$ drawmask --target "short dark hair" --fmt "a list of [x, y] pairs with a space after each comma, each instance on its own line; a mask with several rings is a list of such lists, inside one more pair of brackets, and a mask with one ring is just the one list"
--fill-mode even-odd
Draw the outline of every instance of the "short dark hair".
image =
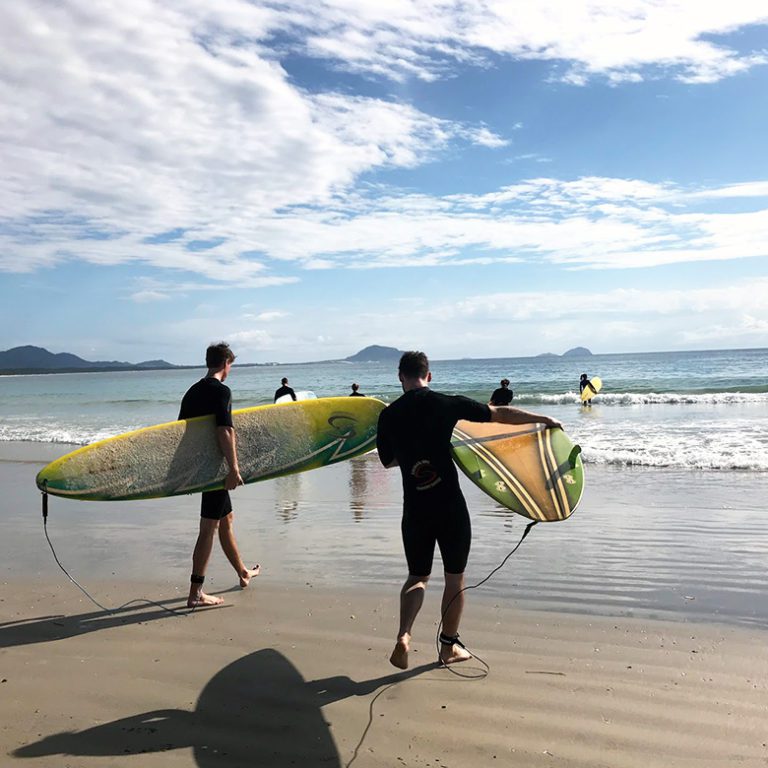
[[286, 385], [288, 383], [288, 379], [284, 377], [284, 378], [281, 379], [281, 383], [282, 385]]
[[223, 342], [213, 343], [206, 349], [206, 365], [210, 368], [219, 368], [228, 362], [234, 362], [235, 356], [227, 343]]
[[501, 380], [500, 383], [502, 387], [507, 387], [510, 383], [509, 379], [505, 378]]
[[353, 391], [357, 391], [359, 389], [359, 385], [356, 383], [352, 383], [351, 387]]
[[429, 362], [426, 354], [420, 351], [406, 351], [401, 357], [399, 363], [399, 373], [408, 378], [425, 378], [429, 372]]

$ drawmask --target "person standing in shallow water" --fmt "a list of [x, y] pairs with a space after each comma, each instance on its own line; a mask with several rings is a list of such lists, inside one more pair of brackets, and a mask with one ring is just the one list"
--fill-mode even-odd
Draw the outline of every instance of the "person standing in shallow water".
[[360, 397], [364, 397], [364, 395], [363, 394], [359, 392], [359, 386], [356, 382], [351, 385], [351, 390], [352, 390], [349, 396]]
[[222, 549], [238, 575], [241, 588], [247, 587], [251, 579], [259, 574], [260, 567], [247, 568], [240, 556], [234, 535], [232, 507], [229, 492], [242, 484], [237, 457], [236, 436], [231, 415], [231, 391], [224, 383], [228, 376], [235, 356], [227, 344], [222, 342], [208, 347], [206, 354], [207, 375], [191, 387], [183, 397], [178, 418], [182, 420], [212, 414], [215, 419], [217, 440], [228, 467], [223, 489], [205, 492], [201, 496], [201, 516], [199, 533], [193, 553], [193, 564], [187, 606], [192, 607], [221, 605], [224, 601], [221, 597], [206, 594], [203, 590], [205, 575], [212, 551], [214, 538], [217, 532]]
[[[580, 393], [583, 393], [585, 389], [588, 389], [590, 394], [597, 394], [588, 377], [587, 373], [582, 373], [581, 375], [579, 384], [580, 388]], [[592, 401], [591, 395], [588, 399], [582, 401], [584, 405], [591, 405]]]
[[409, 574], [400, 592], [400, 622], [395, 646], [389, 661], [400, 669], [407, 669], [413, 625], [422, 605], [427, 584], [431, 574], [435, 543], [439, 546], [444, 568], [445, 583], [442, 600], [443, 631], [440, 636], [439, 662], [449, 664], [464, 661], [472, 657], [459, 639], [459, 627], [464, 605], [464, 573], [470, 549], [471, 528], [468, 510], [459, 485], [458, 474], [451, 456], [450, 443], [454, 425], [461, 419], [478, 422], [500, 422], [510, 424], [542, 423], [549, 427], [561, 427], [560, 423], [552, 418], [508, 406], [485, 405], [461, 395], [450, 396], [430, 390], [431, 375], [428, 358], [423, 352], [410, 351], [403, 354], [400, 360], [398, 374], [404, 394], [380, 413], [378, 424], [377, 447], [380, 460], [386, 468], [399, 466], [403, 483], [403, 514], [401, 528]]
[[513, 398], [513, 391], [509, 389], [510, 382], [506, 377], [500, 381], [500, 387], [495, 390], [492, 394], [489, 401], [488, 405], [502, 406], [509, 405]]
[[284, 377], [281, 381], [281, 387], [276, 390], [274, 394], [273, 402], [277, 402], [279, 398], [285, 395], [290, 395], [293, 401], [296, 401], [297, 399], [295, 392], [292, 388], [288, 386], [288, 379]]

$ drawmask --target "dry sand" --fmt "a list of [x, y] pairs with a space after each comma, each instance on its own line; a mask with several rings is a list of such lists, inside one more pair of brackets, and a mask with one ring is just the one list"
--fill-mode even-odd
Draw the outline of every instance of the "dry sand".
[[[419, 766], [465, 768], [478, 766], [646, 768], [768, 766], [768, 658], [764, 602], [752, 613], [739, 612], [751, 629], [686, 618], [690, 585], [675, 593], [676, 575], [703, 572], [710, 550], [679, 546], [679, 570], [672, 570], [672, 555], [665, 561], [665, 587], [652, 589], [646, 603], [655, 611], [657, 595], [671, 621], [533, 610], [518, 599], [528, 584], [470, 592], [461, 636], [491, 667], [487, 676], [476, 661], [454, 667], [464, 678], [436, 666], [434, 640], [441, 584], [436, 575], [418, 621], [410, 670], [402, 674], [387, 663], [396, 630], [401, 562], [394, 517], [397, 479], [353, 466], [327, 475], [313, 473], [280, 487], [265, 485], [237, 491], [253, 516], [239, 515], [240, 546], [259, 543], [264, 571], [246, 591], [235, 589], [233, 575], [216, 549], [208, 583], [228, 600], [225, 607], [188, 613], [183, 608], [196, 513], [189, 500], [126, 508], [72, 507], [53, 499], [50, 524], [64, 560], [101, 603], [112, 608], [143, 596], [182, 613], [139, 602], [113, 613], [96, 608], [58, 571], [43, 538], [33, 479], [40, 457], [18, 453], [17, 461], [0, 460], [0, 580], [0, 765], [61, 768], [186, 766], [239, 768]], [[602, 489], [593, 482], [584, 516], [607, 521], [600, 536], [580, 539], [566, 551], [566, 528], [545, 529], [518, 562], [520, 581], [536, 577], [542, 608], [552, 587], [541, 564], [552, 557], [550, 573], [574, 573], [563, 556], [579, 557], [595, 582], [575, 581], [568, 592], [561, 577], [559, 605], [584, 591], [609, 595], [618, 582], [654, 586], [642, 568], [653, 567], [665, 537], [644, 540], [641, 533], [670, 519], [669, 486], [658, 482], [657, 505], [647, 492], [642, 501], [655, 514], [642, 520], [632, 506], [620, 518], [605, 513], [607, 503], [623, 503], [613, 482]], [[350, 574], [375, 550], [380, 586], [345, 576], [344, 586], [328, 582], [329, 552], [334, 552], [336, 574]], [[755, 595], [764, 537], [745, 549], [730, 536], [724, 540], [746, 569]], [[610, 556], [623, 541], [646, 542], [631, 571]], [[605, 540], [607, 523], [618, 520], [636, 526], [630, 535], [620, 526]], [[343, 472], [350, 472], [348, 497], [335, 496]], [[325, 538], [315, 540], [311, 513], [324, 522]], [[616, 594], [630, 606], [632, 595], [626, 583]], [[302, 499], [288, 515], [282, 496]], [[350, 519], [335, 523], [339, 505]], [[490, 518], [477, 529], [493, 535]], [[586, 611], [590, 605], [575, 601], [571, 610]]]

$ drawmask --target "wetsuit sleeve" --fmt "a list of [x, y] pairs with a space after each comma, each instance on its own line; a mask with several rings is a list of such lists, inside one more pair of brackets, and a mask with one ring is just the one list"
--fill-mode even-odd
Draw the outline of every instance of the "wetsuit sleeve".
[[217, 427], [232, 427], [233, 425], [231, 410], [231, 390], [223, 384], [216, 393], [213, 413], [215, 417]]
[[394, 449], [392, 444], [390, 431], [388, 425], [388, 421], [386, 417], [386, 411], [382, 411], [379, 416], [377, 434], [377, 451], [381, 462], [385, 467], [389, 465], [394, 461], [395, 457]]
[[454, 396], [454, 411], [457, 420], [465, 420], [475, 422], [487, 422], [491, 421], [491, 412], [489, 406], [469, 398], [459, 395]]

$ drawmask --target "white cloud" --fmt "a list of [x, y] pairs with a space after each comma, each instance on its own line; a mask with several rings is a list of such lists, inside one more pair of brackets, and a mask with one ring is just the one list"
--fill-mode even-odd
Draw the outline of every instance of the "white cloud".
[[405, 311], [389, 313], [384, 320], [373, 314], [360, 318], [369, 334], [385, 333], [397, 339], [411, 339], [414, 328], [418, 329], [418, 344], [436, 359], [457, 356], [459, 350], [472, 350], [473, 357], [533, 355], [548, 351], [561, 352], [577, 344], [587, 344], [593, 352], [646, 351], [661, 349], [707, 348], [710, 343], [720, 347], [763, 345], [768, 324], [768, 277], [719, 288], [693, 288], [685, 290], [618, 289], [592, 292], [560, 290], [521, 292], [477, 293], [459, 301], [435, 301], [412, 303]]
[[[214, 5], [194, 0], [166, 4], [145, 0], [130, 5], [73, 0], [60, 4], [24, 3], [4, 7], [4, 23], [0, 32], [0, 98], [6, 110], [0, 124], [0, 270], [30, 270], [75, 258], [98, 264], [137, 262], [197, 272], [212, 279], [249, 281], [264, 269], [249, 253], [260, 248], [257, 219], [285, 206], [328, 204], [339, 191], [347, 190], [361, 174], [378, 168], [415, 166], [452, 142], [460, 141], [493, 147], [505, 142], [486, 127], [458, 124], [426, 115], [408, 104], [342, 93], [307, 93], [294, 86], [263, 41], [292, 21], [292, 13], [232, 0]], [[206, 236], [222, 238], [221, 246], [195, 253], [183, 246]], [[169, 228], [186, 231], [172, 243], [151, 240]]]
[[[331, 211], [302, 210], [263, 220], [260, 225], [264, 254], [273, 259], [298, 261], [309, 269], [439, 266], [520, 261], [544, 261], [572, 268], [613, 269], [639, 268], [676, 263], [750, 258], [768, 256], [768, 206], [752, 212], [698, 211], [702, 199], [728, 197], [718, 188], [703, 190], [680, 188], [670, 184], [653, 184], [640, 180], [591, 177], [569, 181], [546, 178], [533, 179], [486, 194], [431, 198], [425, 195], [387, 194], [380, 190], [370, 197], [357, 196]], [[749, 187], [756, 196], [764, 183], [756, 182]]]
[[299, 1], [280, 4], [292, 8], [294, 29], [312, 31], [304, 40], [301, 36], [297, 47], [313, 56], [327, 58], [348, 69], [398, 80], [416, 76], [429, 81], [441, 76], [458, 61], [480, 63], [492, 55], [567, 63], [560, 79], [580, 86], [596, 75], [605, 75], [611, 83], [636, 82], [668, 72], [686, 83], [709, 83], [768, 62], [764, 51], [741, 51], [710, 39], [752, 25], [768, 23], [768, 11], [761, 0], [734, 0], [728, 3], [676, 0], [660, 3], [655, 0], [543, 0], [533, 3], [514, 3], [507, 0], [481, 0], [470, 4], [459, 0], [405, 0], [383, 4], [377, 1], [324, 0], [310, 5]]
[[269, 311], [264, 311], [257, 314], [247, 314], [243, 317], [249, 321], [264, 322], [270, 322], [290, 316], [290, 313], [279, 310], [267, 310]]
[[[340, 92], [309, 92], [295, 86], [278, 60], [287, 49], [313, 53], [346, 68], [395, 78], [444, 76], [458, 61], [488, 66], [484, 55], [553, 61], [567, 76], [585, 81], [599, 73], [616, 82], [669, 72], [686, 79], [711, 79], [763, 63], [762, 51], [739, 52], [710, 41], [711, 36], [768, 21], [764, 4], [735, 0], [728, 3], [562, 0], [523, 5], [493, 0], [468, 4], [457, 0], [320, 0], [316, 3], [231, 0], [139, 0], [131, 2], [6, 3], [0, 35], [0, 97], [5, 109], [0, 125], [0, 271], [23, 272], [77, 260], [100, 265], [139, 263], [154, 268], [195, 274], [202, 282], [162, 283], [134, 292], [135, 301], [157, 300], [168, 294], [234, 285], [253, 288], [289, 284], [298, 279], [281, 274], [282, 261], [296, 261], [308, 270], [456, 265], [540, 259], [576, 268], [641, 267], [676, 262], [765, 256], [767, 213], [696, 212], [697, 199], [765, 196], [768, 182], [758, 181], [716, 189], [687, 190], [641, 180], [592, 177], [570, 180], [535, 178], [483, 194], [434, 197], [362, 185], [364, 175], [381, 168], [413, 168], [462, 141], [494, 150], [508, 142], [486, 125], [451, 121], [431, 116], [404, 102]], [[201, 250], [194, 243], [207, 239], [216, 243]]]
[[154, 290], [145, 290], [141, 291], [137, 291], [130, 296], [132, 300], [137, 303], [144, 303], [167, 300], [170, 298], [169, 294]]

